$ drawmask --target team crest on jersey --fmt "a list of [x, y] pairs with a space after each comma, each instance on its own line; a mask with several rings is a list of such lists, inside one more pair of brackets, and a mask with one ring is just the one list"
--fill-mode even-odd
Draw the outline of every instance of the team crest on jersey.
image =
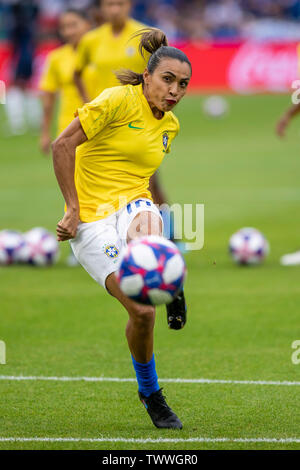
[[110, 258], [114, 259], [118, 257], [119, 253], [119, 251], [115, 245], [108, 244], [103, 247], [104, 253]]
[[166, 131], [163, 135], [163, 145], [165, 150], [167, 150], [169, 140], [169, 136], [167, 132]]

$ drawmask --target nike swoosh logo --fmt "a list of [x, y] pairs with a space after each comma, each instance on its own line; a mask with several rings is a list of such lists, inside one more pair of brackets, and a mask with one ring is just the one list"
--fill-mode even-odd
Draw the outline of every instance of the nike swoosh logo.
[[134, 129], [140, 129], [140, 130], [144, 129], [144, 128], [133, 126], [132, 123], [136, 121], [133, 121], [129, 123], [128, 126], [129, 128]]

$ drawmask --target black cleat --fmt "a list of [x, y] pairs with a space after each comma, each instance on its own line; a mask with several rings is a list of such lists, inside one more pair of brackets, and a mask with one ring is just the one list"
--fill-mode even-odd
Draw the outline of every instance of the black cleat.
[[160, 389], [153, 393], [148, 397], [143, 396], [139, 391], [138, 394], [141, 401], [145, 407], [154, 425], [158, 428], [178, 429], [182, 429], [182, 423], [176, 415], [169, 406], [168, 406], [162, 393], [162, 389]]
[[183, 328], [187, 320], [186, 315], [187, 317], [187, 308], [186, 304], [183, 289], [174, 300], [170, 304], [166, 305], [167, 313], [167, 319], [168, 325], [170, 329], [178, 330]]

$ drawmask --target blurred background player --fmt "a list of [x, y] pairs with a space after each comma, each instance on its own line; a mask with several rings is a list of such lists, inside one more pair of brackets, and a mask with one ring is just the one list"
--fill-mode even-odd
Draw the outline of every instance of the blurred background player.
[[[78, 88], [78, 90], [84, 102], [89, 102], [98, 96], [105, 89], [120, 85], [114, 72], [123, 68], [132, 70], [137, 73], [143, 73], [146, 67], [148, 55], [145, 52], [145, 59], [139, 52], [139, 38], [133, 35], [146, 26], [130, 17], [132, 2], [129, 0], [100, 0], [100, 16], [104, 19], [105, 23], [99, 27], [87, 33], [82, 39], [77, 49], [77, 56], [76, 71], [74, 75], [74, 80]], [[155, 203], [159, 205], [166, 204], [162, 212], [166, 237], [173, 239], [174, 235], [173, 223], [173, 219], [167, 207], [167, 201], [156, 172], [150, 180], [150, 189]], [[87, 87], [83, 74], [87, 67], [92, 67], [94, 72], [94, 86], [92, 90]]]
[[[282, 138], [285, 136], [286, 130], [292, 119], [299, 114], [300, 110], [300, 103], [298, 104], [294, 104], [287, 109], [280, 118], [277, 124], [276, 128], [276, 132], [279, 137]], [[280, 260], [280, 263], [285, 266], [289, 266], [300, 265], [300, 248], [299, 250], [282, 256]], [[298, 67], [300, 71], [300, 45], [298, 45], [298, 59], [299, 63]]]
[[[51, 138], [51, 125], [56, 102], [59, 94], [60, 101], [58, 113], [58, 135], [72, 122], [74, 115], [74, 111], [83, 105], [82, 99], [73, 80], [75, 67], [76, 55], [76, 49], [81, 38], [91, 27], [90, 21], [83, 11], [73, 9], [69, 9], [60, 15], [59, 24], [59, 32], [61, 37], [66, 44], [57, 48], [48, 55], [40, 84], [43, 113], [40, 141], [40, 147], [43, 153], [48, 154], [50, 150]], [[91, 78], [91, 72], [89, 67], [86, 67], [83, 76], [85, 82], [88, 88]], [[78, 263], [71, 250], [67, 262], [69, 266], [76, 266]]]
[[37, 20], [39, 11], [38, 4], [35, 0], [24, 0], [20, 1], [15, 1], [8, 5], [6, 11], [8, 37], [11, 42], [12, 56], [11, 85], [7, 93], [7, 99], [5, 108], [7, 117], [9, 135], [22, 135], [29, 129], [37, 130], [39, 126], [40, 116], [40, 108], [38, 99], [35, 92], [31, 88], [31, 80], [33, 73], [33, 64], [36, 41], [35, 32], [37, 29]]
[[[143, 24], [136, 21], [129, 16], [131, 9], [131, 0], [101, 0], [100, 5], [101, 15], [105, 22], [104, 24], [86, 34], [81, 40], [77, 50], [77, 59], [75, 77], [75, 82], [84, 102], [89, 102], [98, 96], [104, 89], [119, 85], [118, 81], [114, 73], [121, 68], [130, 68], [138, 73], [142, 73], [145, 69], [146, 63], [145, 59], [140, 55], [138, 50], [139, 42], [138, 38], [131, 38], [136, 32], [144, 28]], [[87, 66], [92, 66], [95, 73], [95, 85], [93, 90], [88, 90], [82, 74]]]
[[[48, 54], [40, 84], [41, 96], [43, 108], [43, 115], [40, 139], [40, 146], [43, 153], [48, 154], [50, 150], [51, 138], [51, 125], [57, 98], [59, 97], [60, 101], [58, 113], [58, 135], [73, 121], [75, 110], [83, 105], [82, 99], [73, 80], [76, 60], [76, 50], [79, 42], [82, 37], [91, 27], [89, 20], [83, 11], [73, 9], [69, 9], [60, 15], [59, 24], [59, 32], [61, 37], [65, 44], [57, 48]], [[90, 75], [90, 69], [86, 67], [84, 73], [84, 80], [88, 87]]]

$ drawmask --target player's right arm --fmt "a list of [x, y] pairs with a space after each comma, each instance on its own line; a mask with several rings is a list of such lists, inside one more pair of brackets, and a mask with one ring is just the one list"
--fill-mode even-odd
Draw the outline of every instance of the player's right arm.
[[288, 109], [281, 117], [277, 123], [276, 128], [276, 132], [279, 137], [284, 137], [285, 135], [286, 128], [287, 128], [292, 118], [298, 114], [299, 114], [300, 110], [300, 102], [299, 104], [293, 105], [290, 107]]
[[63, 218], [57, 223], [57, 235], [58, 241], [63, 241], [71, 239], [76, 236], [79, 219], [79, 204], [77, 192], [74, 179], [75, 169], [75, 163], [76, 147], [84, 143], [87, 139], [86, 135], [81, 125], [79, 118], [77, 117], [72, 122], [59, 136], [52, 145], [54, 171], [67, 206], [66, 212]]

